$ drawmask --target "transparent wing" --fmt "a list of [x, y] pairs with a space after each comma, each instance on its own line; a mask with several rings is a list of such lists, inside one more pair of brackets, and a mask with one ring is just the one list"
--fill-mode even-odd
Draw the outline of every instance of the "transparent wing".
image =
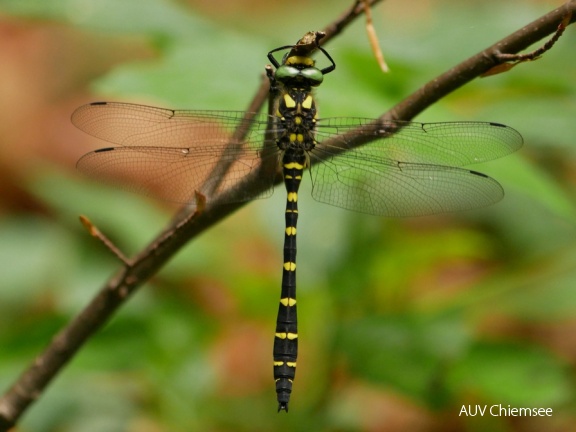
[[317, 147], [326, 157], [340, 153], [342, 149], [347, 150], [352, 148], [354, 142], [362, 141], [368, 143], [360, 147], [354, 146], [352, 157], [372, 160], [375, 164], [393, 161], [441, 165], [459, 167], [496, 159], [517, 151], [523, 144], [522, 136], [514, 129], [498, 123], [486, 122], [455, 122], [425, 123], [394, 121], [382, 122], [374, 119], [354, 118], [329, 118], [318, 121], [317, 137], [321, 144]]
[[503, 196], [503, 189], [495, 180], [478, 172], [447, 166], [404, 163], [400, 162], [377, 166], [360, 159], [351, 164], [352, 158], [341, 158], [336, 162], [327, 161], [311, 168], [313, 186], [312, 195], [317, 201], [360, 212], [392, 217], [419, 216], [471, 209], [487, 206], [500, 200]]
[[205, 146], [223, 147], [228, 144], [233, 134], [238, 128], [250, 126], [251, 131], [247, 136], [244, 144], [254, 149], [262, 148], [262, 137], [267, 125], [268, 115], [254, 114], [254, 119], [250, 121], [244, 119], [246, 112], [234, 111], [173, 110], [133, 104], [110, 102], [96, 102], [79, 107], [72, 115], [71, 120], [76, 127], [93, 136], [115, 144], [126, 146], [141, 146], [186, 148], [197, 147], [201, 142]]
[[[96, 180], [112, 183], [121, 188], [170, 201], [185, 203], [191, 203], [197, 190], [206, 196], [207, 201], [235, 187], [247, 176], [258, 170], [268, 157], [278, 157], [276, 145], [264, 147], [264, 134], [268, 117], [260, 114], [249, 124], [253, 127], [242, 142], [234, 142], [233, 133], [240, 127], [245, 126], [244, 112], [224, 111], [179, 111], [122, 103], [97, 103], [82, 106], [73, 113], [72, 120], [77, 127], [94, 136], [123, 146], [100, 149], [87, 154], [79, 160], [77, 167]], [[271, 196], [275, 173], [260, 176], [248, 190], [237, 189], [226, 201], [235, 202]]]
[[[240, 149], [227, 149], [210, 146], [206, 148], [185, 149], [162, 147], [117, 147], [100, 149], [85, 155], [78, 161], [77, 167], [94, 179], [114, 185], [127, 190], [178, 203], [192, 203], [196, 192], [202, 193], [208, 202], [224, 193], [234, 189], [234, 194], [227, 199], [228, 202], [240, 202], [252, 199], [269, 197], [273, 191], [274, 175], [260, 176], [249, 189], [236, 188], [243, 178], [260, 169], [263, 159], [259, 152]], [[214, 175], [221, 163], [227, 164], [225, 175]]]
[[[317, 136], [319, 143], [312, 152], [312, 158], [323, 162], [312, 166], [313, 197], [321, 202], [356, 211], [393, 217], [422, 215], [464, 210], [482, 207], [495, 203], [503, 197], [503, 190], [495, 180], [480, 173], [457, 167], [502, 157], [522, 147], [522, 136], [514, 129], [495, 123], [470, 122], [436, 123], [389, 122], [377, 124], [371, 119], [333, 118], [319, 121]], [[364, 141], [373, 140], [362, 146], [351, 149], [358, 137]]]

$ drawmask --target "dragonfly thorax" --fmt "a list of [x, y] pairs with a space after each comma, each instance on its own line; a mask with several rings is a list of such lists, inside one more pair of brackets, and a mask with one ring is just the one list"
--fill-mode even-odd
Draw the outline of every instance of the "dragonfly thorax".
[[309, 151], [313, 149], [315, 144], [314, 134], [316, 111], [314, 100], [311, 92], [301, 89], [288, 89], [278, 96], [277, 106], [278, 126], [279, 133], [277, 137], [277, 145], [282, 150], [290, 150], [300, 152]]

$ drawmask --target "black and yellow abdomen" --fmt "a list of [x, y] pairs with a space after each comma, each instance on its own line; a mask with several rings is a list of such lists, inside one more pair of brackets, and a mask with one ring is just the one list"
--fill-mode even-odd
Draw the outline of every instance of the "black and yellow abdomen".
[[314, 132], [316, 111], [314, 102], [309, 86], [297, 80], [298, 86], [290, 87], [285, 84], [276, 101], [277, 121], [282, 132], [275, 139], [282, 156], [282, 164], [283, 176], [287, 194], [285, 221], [284, 253], [281, 295], [276, 326], [273, 353], [274, 376], [278, 402], [278, 409], [287, 411], [297, 364], [298, 341], [296, 287], [296, 258], [297, 248], [296, 244], [298, 209], [298, 192], [305, 168], [309, 165], [309, 151], [315, 147]]
[[286, 210], [285, 218], [286, 224], [284, 242], [283, 267], [281, 295], [277, 319], [273, 351], [274, 373], [279, 410], [283, 409], [287, 410], [296, 368], [298, 344], [296, 291], [296, 241], [298, 210], [298, 190], [306, 160], [302, 156], [296, 157], [290, 153], [284, 153], [283, 162], [283, 171], [287, 193]]

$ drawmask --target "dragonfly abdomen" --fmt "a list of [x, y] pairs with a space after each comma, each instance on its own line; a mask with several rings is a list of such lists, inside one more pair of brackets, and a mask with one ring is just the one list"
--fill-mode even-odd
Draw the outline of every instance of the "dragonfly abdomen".
[[289, 151], [284, 153], [283, 160], [283, 172], [287, 195], [285, 219], [286, 223], [284, 242], [284, 253], [281, 295], [277, 319], [273, 353], [274, 376], [278, 401], [278, 409], [287, 411], [293, 382], [295, 375], [298, 345], [296, 293], [296, 241], [298, 210], [298, 191], [306, 161], [304, 153], [298, 155]]

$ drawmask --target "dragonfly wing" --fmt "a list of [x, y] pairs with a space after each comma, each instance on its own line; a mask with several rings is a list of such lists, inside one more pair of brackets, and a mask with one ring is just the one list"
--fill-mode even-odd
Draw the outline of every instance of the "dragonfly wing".
[[[213, 143], [218, 143], [225, 145], [236, 130], [244, 126], [251, 129], [255, 144], [262, 146], [263, 131], [266, 127], [268, 116], [261, 114], [252, 114], [252, 121], [246, 118], [247, 113], [239, 111], [202, 111], [176, 110], [124, 103], [108, 102], [96, 102], [79, 107], [72, 115], [71, 121], [76, 127], [93, 136], [115, 144], [127, 146], [175, 147], [186, 148], [197, 146], [199, 142], [210, 140]], [[249, 133], [245, 138], [249, 141]]]
[[366, 160], [339, 157], [311, 167], [311, 172], [313, 187], [312, 196], [318, 201], [350, 210], [377, 215], [393, 217], [419, 216], [465, 210], [487, 206], [500, 200], [503, 196], [503, 189], [497, 181], [483, 174], [468, 170], [454, 167], [389, 161], [385, 164], [373, 164]]
[[270, 151], [268, 156], [259, 151], [253, 151], [239, 148], [215, 147], [212, 142], [202, 146], [197, 143], [197, 147], [188, 149], [164, 147], [149, 147], [139, 146], [103, 148], [84, 155], [78, 162], [77, 167], [92, 178], [131, 191], [178, 203], [192, 203], [196, 192], [202, 193], [210, 201], [224, 193], [234, 190], [227, 198], [226, 202], [239, 202], [257, 198], [264, 198], [272, 195], [273, 175], [261, 175], [247, 188], [238, 187], [243, 179], [254, 173], [261, 167], [263, 160], [276, 155]]
[[[133, 104], [109, 102], [97, 102], [80, 107], [72, 114], [72, 122], [80, 129], [98, 138], [124, 146], [105, 148], [89, 153], [79, 160], [77, 167], [95, 179], [112, 183], [121, 188], [175, 202], [190, 203], [197, 192], [203, 193], [208, 201], [234, 189], [234, 194], [227, 194], [227, 202], [239, 202], [270, 195], [273, 182], [273, 173], [263, 174], [245, 188], [239, 187], [242, 180], [259, 169], [266, 158], [274, 155], [276, 146], [265, 140], [265, 130], [268, 123], [268, 116], [235, 111], [201, 111], [173, 110]], [[243, 130], [238, 139], [234, 138], [239, 130]]]
[[[352, 118], [330, 118], [318, 120], [317, 135], [320, 147], [326, 156], [340, 153], [342, 149], [352, 149], [358, 158], [369, 159], [376, 163], [386, 163], [391, 160], [404, 162], [424, 164], [434, 164], [457, 167], [483, 162], [499, 158], [518, 150], [523, 144], [522, 136], [515, 129], [497, 123], [473, 122], [417, 123], [413, 122], [389, 121], [384, 122], [372, 119]], [[358, 141], [366, 143], [358, 147]]]

